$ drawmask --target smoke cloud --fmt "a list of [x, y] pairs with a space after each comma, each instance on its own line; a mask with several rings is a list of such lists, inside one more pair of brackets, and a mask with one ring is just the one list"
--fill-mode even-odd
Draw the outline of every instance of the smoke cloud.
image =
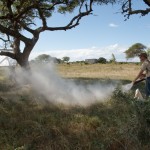
[[123, 92], [127, 92], [133, 87], [133, 83], [132, 82], [128, 84], [122, 86], [122, 90]]
[[103, 83], [89, 83], [77, 82], [74, 80], [68, 79], [64, 79], [60, 76], [59, 75], [53, 64], [48, 64], [44, 66], [39, 65], [32, 67], [32, 71], [31, 74], [28, 73], [19, 69], [16, 71], [17, 81], [20, 84], [24, 84], [25, 80], [25, 79], [29, 81], [30, 82], [32, 87], [38, 94], [42, 94], [47, 100], [53, 103], [62, 103], [68, 105], [79, 105], [86, 106], [95, 103], [95, 102], [104, 101], [109, 97], [110, 97], [116, 86], [116, 84], [112, 83], [107, 84]]

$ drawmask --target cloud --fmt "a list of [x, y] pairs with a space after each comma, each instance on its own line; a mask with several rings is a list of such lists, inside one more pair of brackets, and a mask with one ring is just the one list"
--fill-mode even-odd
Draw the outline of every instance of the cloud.
[[109, 27], [111, 27], [115, 28], [119, 26], [119, 25], [112, 23], [111, 24], [110, 22]]
[[[81, 61], [86, 59], [90, 59], [94, 58], [97, 59], [101, 57], [103, 57], [109, 60], [112, 58], [112, 54], [114, 54], [116, 59], [119, 63], [121, 61], [126, 61], [125, 55], [124, 51], [129, 47], [127, 46], [122, 46], [117, 43], [103, 47], [99, 47], [93, 46], [90, 48], [77, 49], [61, 50], [54, 50], [36, 51], [32, 51], [31, 55], [30, 56], [30, 61], [39, 55], [43, 54], [47, 54], [53, 57], [56, 57], [61, 59], [65, 56], [66, 56], [70, 57], [70, 61]], [[8, 65], [8, 61], [6, 60], [0, 65]], [[131, 59], [128, 61], [139, 61], [139, 60], [135, 58], [136, 59]], [[1, 57], [0, 60], [1, 61], [4, 57]]]
[[110, 45], [103, 47], [96, 47], [94, 46], [90, 48], [80, 49], [61, 50], [54, 50], [40, 51], [38, 52], [34, 51], [31, 53], [30, 60], [35, 58], [36, 57], [41, 54], [47, 54], [53, 57], [62, 58], [65, 56], [66, 56], [70, 57], [70, 61], [79, 61], [87, 59], [94, 58], [98, 59], [99, 57], [103, 57], [107, 59], [108, 60], [110, 60], [112, 56], [112, 52], [114, 54], [118, 62], [119, 61], [126, 61], [125, 55], [124, 52], [127, 48], [127, 47], [120, 46], [119, 44], [112, 44], [114, 45]]

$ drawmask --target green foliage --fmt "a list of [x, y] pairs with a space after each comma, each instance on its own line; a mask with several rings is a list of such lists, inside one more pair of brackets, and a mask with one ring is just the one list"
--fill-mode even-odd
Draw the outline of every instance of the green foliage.
[[[73, 12], [75, 8], [79, 7], [82, 3], [86, 3], [89, 1], [85, 0], [75, 0], [67, 1], [69, 0], [62, 1], [56, 0], [58, 1], [48, 0], [38, 0], [34, 1], [30, 0], [23, 1], [25, 0], [21, 0], [9, 1], [4, 0], [0, 1], [0, 16], [3, 16], [10, 13], [9, 7], [11, 6], [12, 10], [13, 17], [21, 17], [21, 21], [26, 25], [34, 23], [34, 19], [38, 19], [37, 18], [41, 19], [41, 13], [44, 17], [48, 18], [51, 17], [54, 10], [58, 12], [59, 13], [65, 13], [69, 12], [69, 13]], [[5, 19], [1, 19], [1, 24], [5, 25], [10, 28], [12, 23], [11, 20]], [[105, 4], [115, 2], [115, 0], [95, 0], [94, 2], [98, 3], [99, 4]], [[37, 4], [40, 10], [40, 14], [37, 9]], [[56, 5], [59, 7], [54, 7]], [[21, 15], [22, 12], [22, 17]]]
[[98, 63], [106, 64], [107, 62], [107, 60], [105, 58], [101, 57], [98, 59]]
[[115, 55], [112, 53], [112, 57], [109, 62], [111, 63], [115, 63], [116, 61]]
[[135, 43], [137, 44], [134, 44], [130, 47], [128, 47], [130, 48], [125, 51], [126, 57], [127, 59], [136, 57], [137, 56], [139, 55], [137, 54], [144, 52], [147, 47], [144, 45], [140, 43]]
[[146, 52], [148, 55], [149, 58], [150, 56], [150, 49], [149, 47], [146, 51]]
[[70, 59], [70, 57], [66, 56], [65, 55], [62, 59], [63, 62], [68, 62]]
[[54, 63], [59, 63], [57, 64], [62, 63], [62, 60], [55, 57], [51, 57], [50, 55], [46, 54], [42, 54], [38, 56], [35, 58], [35, 59], [30, 61], [30, 63], [34, 64], [35, 63], [39, 63], [44, 64], [53, 62]]
[[102, 4], [109, 4], [109, 3], [113, 4], [119, 1], [117, 0], [94, 0], [94, 2], [96, 2], [101, 5]]
[[52, 57], [50, 55], [44, 54], [40, 54], [42, 55], [37, 56], [35, 59], [36, 62], [41, 63], [47, 63], [51, 61], [52, 61]]
[[[85, 6], [88, 1], [89, 0], [74, 0], [70, 1], [66, 0], [65, 3], [66, 1], [66, 5], [62, 5], [59, 7], [58, 8], [58, 12], [60, 13], [64, 13], [64, 14], [68, 12], [71, 13], [73, 12], [75, 8], [76, 8], [82, 4], [85, 4]], [[98, 4], [99, 5], [111, 3], [112, 4], [116, 3], [116, 0], [94, 0], [93, 2]]]
[[[28, 8], [28, 7], [33, 5], [34, 2], [29, 0], [25, 1], [21, 0], [16, 0], [18, 1], [14, 1], [13, 3], [5, 1], [1, 2], [0, 6], [2, 9], [1, 13], [0, 11], [0, 16], [3, 16], [10, 13], [10, 10], [8, 8], [9, 5], [11, 5], [12, 11], [12, 15], [15, 15], [11, 17], [15, 17], [14, 16], [16, 17], [20, 15], [21, 14], [19, 13], [24, 11], [25, 13], [23, 18], [22, 16], [21, 19], [22, 23], [26, 24], [26, 26], [30, 26], [30, 24], [34, 23], [34, 19], [36, 15], [36, 11], [34, 9], [27, 9]], [[2, 25], [10, 29], [14, 30], [14, 26], [12, 24], [12, 20], [5, 19], [1, 19], [1, 25]], [[18, 23], [17, 29], [21, 29], [21, 27]], [[29, 11], [25, 11], [26, 9], [28, 10]]]
[[67, 5], [65, 6], [63, 6], [63, 5], [58, 8], [58, 12], [63, 13], [70, 12], [71, 14], [78, 5], [79, 7], [80, 1], [78, 0], [73, 0], [71, 1], [66, 1]]

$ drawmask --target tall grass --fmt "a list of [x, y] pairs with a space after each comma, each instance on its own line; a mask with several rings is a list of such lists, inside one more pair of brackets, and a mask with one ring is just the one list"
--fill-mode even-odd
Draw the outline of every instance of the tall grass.
[[22, 95], [18, 96], [16, 101], [10, 97], [8, 98], [0, 97], [0, 149], [5, 150], [9, 150], [13, 149], [20, 150], [85, 150], [150, 150], [150, 144], [149, 142], [150, 138], [150, 101], [142, 102], [136, 101], [132, 98], [130, 93], [128, 94], [123, 93], [117, 89], [116, 89], [112, 97], [107, 101], [103, 103], [97, 103], [87, 107], [75, 106], [69, 107], [62, 104], [58, 104], [54, 105], [45, 101], [45, 103], [40, 103], [39, 99], [41, 98], [32, 95]]
[[86, 107], [78, 106], [66, 106], [62, 104], [53, 104], [47, 101], [43, 96], [38, 94], [32, 89], [28, 87], [20, 87], [12, 86], [9, 80], [3, 78], [0, 82], [0, 150], [150, 150], [150, 100], [143, 102], [133, 99], [133, 95], [132, 91], [128, 93], [124, 93], [118, 89], [115, 90], [112, 96], [104, 102], [94, 104]]

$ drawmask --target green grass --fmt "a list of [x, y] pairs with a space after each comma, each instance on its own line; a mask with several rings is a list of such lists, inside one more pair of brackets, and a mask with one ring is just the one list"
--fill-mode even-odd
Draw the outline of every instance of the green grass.
[[[128, 93], [123, 93], [118, 89], [115, 90], [112, 96], [107, 101], [96, 103], [87, 107], [77, 106], [66, 106], [62, 104], [53, 104], [49, 102], [41, 95], [37, 94], [34, 90], [27, 87], [19, 87], [13, 86], [7, 78], [3, 78], [0, 82], [0, 150], [150, 150], [150, 100], [144, 102], [133, 100], [133, 90]], [[86, 79], [85, 82], [82, 78], [75, 82], [86, 83], [100, 82], [101, 79]], [[124, 79], [123, 84], [131, 82]], [[137, 85], [135, 88], [143, 88], [143, 84], [142, 86]], [[110, 80], [102, 80], [101, 82], [110, 82]]]
[[0, 149], [7, 150], [20, 150], [18, 149], [25, 150], [78, 150], [125, 150], [123, 149], [132, 150], [150, 150], [150, 145], [149, 141], [150, 137], [150, 101], [144, 102], [135, 101], [135, 100], [131, 98], [131, 93], [125, 94], [118, 90], [116, 90], [111, 98], [107, 102], [101, 103], [97, 103], [87, 107], [75, 106], [73, 107], [65, 106], [62, 104], [58, 104], [54, 105], [45, 101], [45, 103], [40, 103], [40, 101], [36, 100], [37, 97], [30, 95], [18, 95], [17, 99], [13, 101], [11, 97], [7, 98], [1, 97], [0, 100]]

